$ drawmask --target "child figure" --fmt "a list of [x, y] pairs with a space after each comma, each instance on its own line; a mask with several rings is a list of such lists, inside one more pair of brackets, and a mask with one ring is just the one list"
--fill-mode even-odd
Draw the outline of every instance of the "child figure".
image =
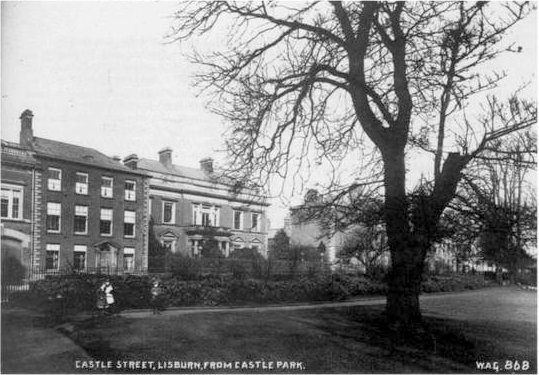
[[151, 291], [150, 289], [151, 297], [151, 303], [153, 314], [160, 314], [161, 306], [161, 301], [162, 289], [159, 280], [156, 278], [154, 278], [152, 284]]
[[113, 294], [113, 289], [112, 285], [109, 280], [106, 280], [100, 287], [98, 291], [98, 295], [97, 308], [105, 313], [111, 313], [112, 306], [115, 302]]

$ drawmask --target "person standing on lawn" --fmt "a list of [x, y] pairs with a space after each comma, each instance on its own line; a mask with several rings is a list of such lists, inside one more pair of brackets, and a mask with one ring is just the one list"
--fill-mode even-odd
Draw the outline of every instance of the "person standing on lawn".
[[98, 309], [99, 309], [105, 313], [111, 313], [112, 306], [115, 302], [113, 294], [113, 287], [108, 278], [100, 287], [98, 291], [98, 298], [97, 305]]
[[150, 289], [151, 296], [151, 300], [150, 300], [152, 308], [153, 314], [160, 314], [160, 310], [162, 309], [161, 303], [162, 288], [160, 284], [159, 279], [155, 278], [154, 277], [152, 284], [151, 291]]

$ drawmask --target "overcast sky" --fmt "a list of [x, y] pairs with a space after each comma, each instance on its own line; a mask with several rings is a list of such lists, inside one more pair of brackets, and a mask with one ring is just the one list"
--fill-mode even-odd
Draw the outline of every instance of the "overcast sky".
[[[222, 148], [222, 134], [225, 129], [221, 119], [205, 110], [203, 99], [195, 97], [196, 90], [190, 87], [190, 77], [196, 67], [188, 64], [182, 56], [179, 44], [164, 44], [164, 37], [169, 32], [172, 14], [177, 7], [175, 2], [10, 2], [2, 1], [2, 12], [1, 125], [2, 139], [17, 141], [20, 127], [18, 116], [27, 108], [34, 112], [34, 135], [94, 148], [108, 155], [125, 156], [134, 152], [140, 157], [157, 159], [157, 151], [169, 145], [173, 150], [173, 160], [176, 164], [197, 167], [200, 159], [215, 155], [216, 150]], [[535, 78], [537, 62], [536, 35], [536, 19], [534, 15], [521, 24], [512, 36], [525, 50], [518, 58], [510, 56], [499, 64], [507, 67], [515, 84]], [[273, 227], [281, 227], [285, 210], [276, 200], [269, 214]], [[538, 87], [533, 86], [529, 89], [535, 93]]]

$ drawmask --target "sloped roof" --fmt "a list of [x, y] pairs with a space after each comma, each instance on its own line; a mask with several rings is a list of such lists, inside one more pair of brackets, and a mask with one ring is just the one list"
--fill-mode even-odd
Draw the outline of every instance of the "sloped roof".
[[212, 182], [217, 182], [211, 176], [202, 170], [194, 168], [176, 165], [172, 165], [171, 168], [168, 168], [160, 162], [156, 160], [141, 158], [138, 163], [138, 168], [141, 169], [159, 173], [175, 175], [176, 176], [192, 179], [202, 180]]
[[34, 137], [33, 147], [38, 156], [40, 155], [62, 160], [100, 167], [106, 169], [110, 169], [130, 173], [141, 174], [137, 172], [125, 166], [119, 162], [94, 149], [43, 138], [38, 137]]
[[3, 140], [1, 140], [2, 152], [2, 161], [14, 161], [20, 163], [33, 164], [37, 163], [35, 159], [32, 155], [31, 151], [21, 147], [18, 143], [11, 142]]

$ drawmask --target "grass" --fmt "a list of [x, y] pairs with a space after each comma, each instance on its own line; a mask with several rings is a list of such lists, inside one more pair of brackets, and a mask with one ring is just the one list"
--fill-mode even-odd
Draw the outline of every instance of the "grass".
[[[527, 373], [536, 373], [536, 322], [525, 311], [535, 307], [535, 299], [530, 299], [530, 291], [524, 296], [509, 290], [492, 290], [484, 293], [477, 292], [424, 301], [425, 320], [429, 330], [418, 336], [399, 336], [386, 329], [382, 318], [384, 306], [333, 308], [310, 310], [251, 312], [205, 313], [200, 314], [151, 316], [140, 318], [113, 317], [79, 323], [70, 334], [71, 338], [86, 350], [93, 358], [106, 360], [195, 361], [301, 361], [306, 373], [464, 373], [477, 372], [476, 361], [497, 361], [504, 364], [506, 360], [530, 361], [531, 366]], [[512, 308], [518, 319], [502, 314], [516, 301], [522, 304]], [[444, 312], [451, 311], [450, 306], [466, 313], [453, 317]], [[299, 372], [286, 369], [259, 372]]]

